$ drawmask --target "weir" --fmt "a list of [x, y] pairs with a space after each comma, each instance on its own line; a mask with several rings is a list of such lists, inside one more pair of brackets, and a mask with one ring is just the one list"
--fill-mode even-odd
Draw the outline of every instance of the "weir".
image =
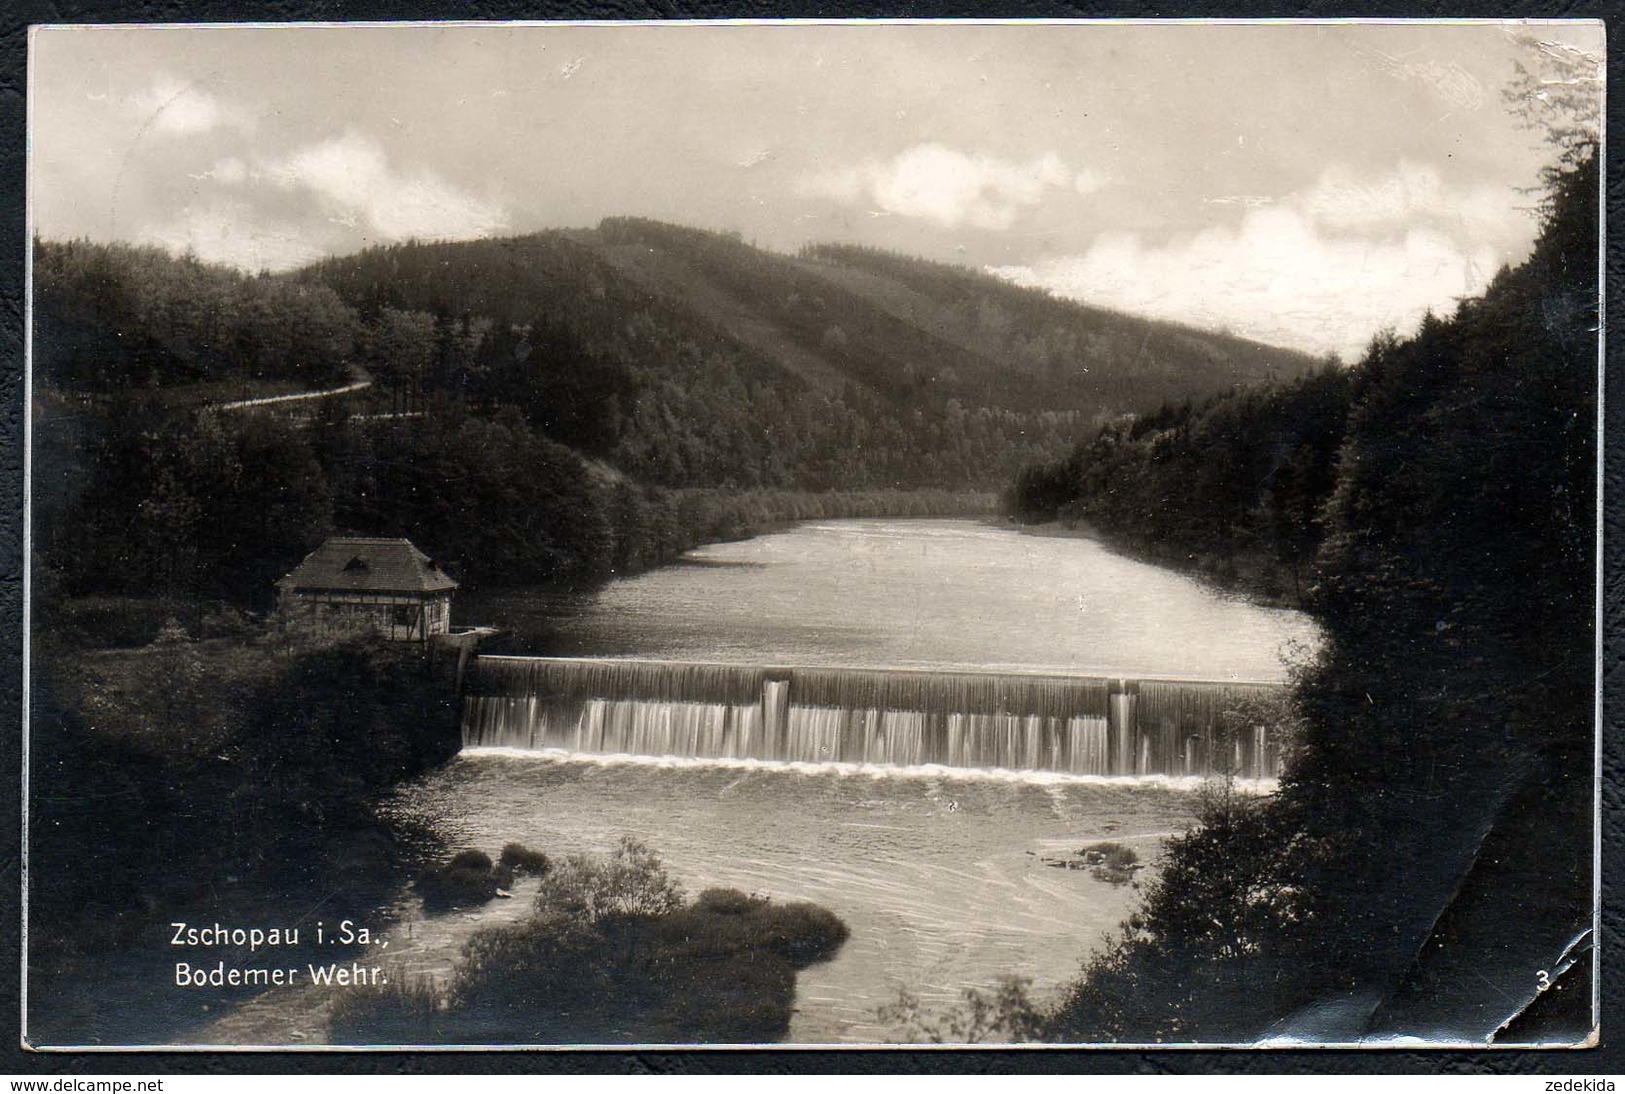
[[1279, 776], [1286, 742], [1280, 739], [1285, 691], [1279, 684], [822, 667], [770, 667], [728, 664], [486, 655], [477, 657], [463, 709], [463, 745], [685, 757], [1012, 769], [1108, 776], [1201, 776], [1228, 773], [1252, 779]]

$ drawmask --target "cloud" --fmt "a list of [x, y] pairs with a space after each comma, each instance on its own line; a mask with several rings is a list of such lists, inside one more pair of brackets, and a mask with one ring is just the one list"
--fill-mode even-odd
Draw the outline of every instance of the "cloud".
[[391, 241], [409, 238], [430, 239], [467, 239], [493, 234], [507, 226], [508, 218], [505, 210], [457, 187], [428, 171], [403, 172], [392, 169], [380, 145], [353, 132], [342, 136], [300, 148], [283, 159], [266, 165], [257, 175], [281, 187], [314, 194], [327, 209], [330, 219], [345, 225], [365, 226], [374, 236]]
[[246, 130], [252, 128], [253, 120], [241, 107], [226, 102], [201, 90], [196, 83], [185, 83], [169, 75], [160, 75], [146, 89], [123, 98], [122, 105], [125, 112], [142, 120], [153, 132], [177, 136], [197, 135], [228, 127]]
[[227, 157], [217, 161], [214, 165], [200, 173], [188, 173], [188, 177], [197, 183], [212, 180], [229, 185], [238, 185], [246, 181], [249, 173], [247, 165], [238, 157]]
[[1397, 179], [1346, 194], [1335, 177], [1285, 201], [1248, 208], [1237, 226], [1214, 228], [1152, 246], [1134, 232], [1104, 232], [1080, 255], [1055, 257], [1031, 265], [996, 267], [990, 271], [1017, 283], [1049, 289], [1057, 294], [1134, 313], [1235, 332], [1259, 340], [1316, 353], [1335, 352], [1354, 360], [1380, 328], [1409, 332], [1427, 310], [1450, 311], [1458, 299], [1480, 293], [1501, 264], [1502, 252], [1487, 242], [1464, 243], [1427, 220], [1448, 194], [1421, 175], [1401, 171]]
[[1051, 190], [1071, 188], [1080, 193], [1090, 193], [1104, 185], [1105, 179], [1089, 171], [1073, 174], [1053, 151], [1023, 164], [984, 155], [971, 155], [935, 144], [920, 144], [890, 159], [803, 177], [796, 186], [800, 195], [832, 199], [847, 205], [867, 201], [885, 213], [929, 220], [948, 228], [967, 226], [992, 230], [1007, 229], [1024, 210], [1040, 204]]
[[1451, 188], [1436, 168], [1404, 161], [1394, 171], [1379, 177], [1362, 176], [1341, 167], [1326, 170], [1314, 186], [1289, 201], [1320, 223], [1336, 229], [1369, 232], [1386, 231], [1401, 234], [1424, 223], [1461, 238], [1496, 238], [1515, 225], [1519, 194], [1510, 186], [1477, 185]]
[[1100, 173], [1086, 169], [1074, 175], [1073, 186], [1076, 192], [1081, 195], [1087, 195], [1103, 189], [1109, 182], [1108, 177]]
[[506, 227], [507, 212], [429, 172], [396, 170], [379, 144], [352, 132], [338, 137], [298, 147], [284, 157], [267, 159], [224, 156], [202, 171], [187, 173], [189, 199], [177, 212], [156, 215], [136, 233], [140, 240], [250, 270], [285, 270], [368, 243], [407, 239], [459, 239], [486, 236]]
[[152, 225], [137, 234], [141, 240], [162, 246], [174, 253], [190, 252], [206, 262], [226, 264], [247, 270], [282, 271], [299, 267], [327, 255], [328, 249], [315, 240], [304, 226], [270, 218], [242, 202], [214, 201], [184, 209], [175, 219]]

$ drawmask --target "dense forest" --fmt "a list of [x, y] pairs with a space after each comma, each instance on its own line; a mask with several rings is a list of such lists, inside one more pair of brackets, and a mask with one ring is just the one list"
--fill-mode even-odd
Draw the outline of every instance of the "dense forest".
[[[1138, 407], [1307, 370], [1313, 362], [1285, 351], [1079, 307], [975, 273], [868, 252], [821, 248], [796, 259], [758, 250], [728, 236], [632, 219], [609, 219], [599, 229], [453, 244], [403, 244], [324, 262], [289, 277], [253, 277], [147, 247], [35, 241], [35, 528], [44, 601], [68, 614], [92, 598], [155, 596], [183, 606], [195, 632], [205, 604], [264, 609], [275, 579], [331, 531], [410, 537], [467, 582], [591, 581], [656, 565], [695, 545], [806, 517], [992, 513], [996, 487], [1025, 460], [1057, 454], [1082, 425]], [[229, 404], [311, 391], [333, 396], [255, 408]], [[113, 627], [150, 638], [164, 615]]]
[[652, 485], [831, 489], [941, 487], [994, 489], [1026, 459], [1059, 449], [1082, 421], [1307, 369], [1313, 362], [1288, 351], [1080, 307], [970, 271], [920, 262], [904, 277], [873, 273], [865, 252], [819, 251], [797, 260], [751, 247], [730, 236], [631, 218], [610, 218], [593, 231], [549, 232], [510, 239], [394, 246], [321, 262], [300, 276], [334, 289], [364, 317], [443, 331], [432, 360], [421, 355], [397, 382], [451, 391], [478, 407], [516, 405], [549, 436], [609, 462], [638, 481]]
[[197, 388], [211, 395], [247, 383], [322, 386], [340, 382], [353, 355], [359, 329], [353, 312], [331, 290], [268, 276], [254, 276], [152, 248], [72, 242], [49, 244], [35, 241], [32, 269], [35, 294], [34, 362], [36, 377], [63, 391], [101, 394], [134, 389]]
[[1347, 375], [1328, 373], [1279, 388], [1187, 403], [1101, 429], [1061, 461], [1038, 464], [1021, 474], [1013, 495], [1028, 517], [1075, 516], [1136, 543], [1153, 533], [1191, 556], [1218, 558], [1254, 551], [1303, 582], [1303, 602], [1322, 625], [1323, 649], [1296, 684], [1303, 743], [1273, 798], [1216, 793], [1195, 830], [1171, 842], [1163, 871], [1115, 946], [1093, 963], [1057, 1012], [1011, 1019], [1059, 1040], [1235, 1041], [1271, 1036], [1344, 1041], [1406, 1032], [1478, 1037], [1526, 1002], [1532, 1005], [1500, 1037], [1576, 1039], [1589, 1030], [1593, 617], [1598, 170], [1594, 142], [1578, 142], [1549, 174], [1543, 231], [1530, 258], [1447, 317], [1429, 317], [1412, 338], [1379, 337]]
[[1154, 412], [1106, 423], [1061, 459], [1023, 467], [1010, 490], [1010, 507], [1021, 520], [1081, 522], [1140, 553], [1207, 574], [1227, 585], [1239, 584], [1258, 594], [1302, 604], [1306, 579], [1323, 540], [1320, 512], [1332, 489], [1357, 371], [1334, 366], [1287, 384], [1250, 388], [1162, 407]]

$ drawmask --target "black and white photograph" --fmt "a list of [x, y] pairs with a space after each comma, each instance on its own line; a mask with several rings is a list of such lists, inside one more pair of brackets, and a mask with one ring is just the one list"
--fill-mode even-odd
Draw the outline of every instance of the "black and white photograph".
[[23, 1045], [31, 1049], [375, 1049], [1059, 1046], [1575, 1049], [1598, 1043], [1599, 441], [1604, 24], [1578, 20], [763, 21], [42, 25], [29, 28]]

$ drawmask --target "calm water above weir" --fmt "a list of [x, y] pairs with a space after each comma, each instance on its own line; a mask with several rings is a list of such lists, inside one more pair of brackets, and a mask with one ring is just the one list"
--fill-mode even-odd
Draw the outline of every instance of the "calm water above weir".
[[1087, 539], [1041, 536], [967, 520], [853, 520], [812, 522], [751, 540], [701, 547], [678, 563], [586, 594], [568, 595], [508, 591], [472, 599], [458, 609], [461, 620], [505, 627], [547, 643], [534, 652], [757, 664], [880, 666], [1204, 679], [1280, 680], [1284, 675], [1282, 652], [1313, 640], [1313, 625], [1301, 613], [1260, 607], [1217, 592], [1183, 575], [1118, 555]]
[[[1163, 838], [1185, 828], [1194, 813], [1197, 777], [1131, 777], [771, 760], [589, 756], [553, 749], [468, 748], [454, 763], [398, 793], [392, 809], [438, 826], [454, 847], [475, 846], [493, 854], [513, 839], [553, 854], [607, 851], [625, 833], [654, 846], [690, 892], [719, 885], [828, 906], [850, 925], [853, 937], [835, 960], [801, 974], [792, 1042], [876, 1042], [903, 1035], [876, 1014], [904, 989], [939, 1007], [1008, 973], [1030, 977], [1040, 995], [1066, 984], [1132, 906], [1133, 890], [1046, 863], [1098, 840], [1119, 840], [1153, 863]], [[681, 563], [577, 598], [506, 593], [464, 605], [461, 618], [547, 637], [536, 653], [767, 665], [873, 666], [1027, 673], [1268, 681], [1284, 677], [1283, 651], [1314, 639], [1307, 618], [1220, 595], [1185, 577], [1119, 556], [1088, 540], [1038, 536], [967, 521], [823, 521], [742, 542], [701, 548]], [[482, 923], [514, 914], [515, 900], [474, 915], [426, 921], [405, 902], [421, 968], [443, 974], [462, 938]]]

